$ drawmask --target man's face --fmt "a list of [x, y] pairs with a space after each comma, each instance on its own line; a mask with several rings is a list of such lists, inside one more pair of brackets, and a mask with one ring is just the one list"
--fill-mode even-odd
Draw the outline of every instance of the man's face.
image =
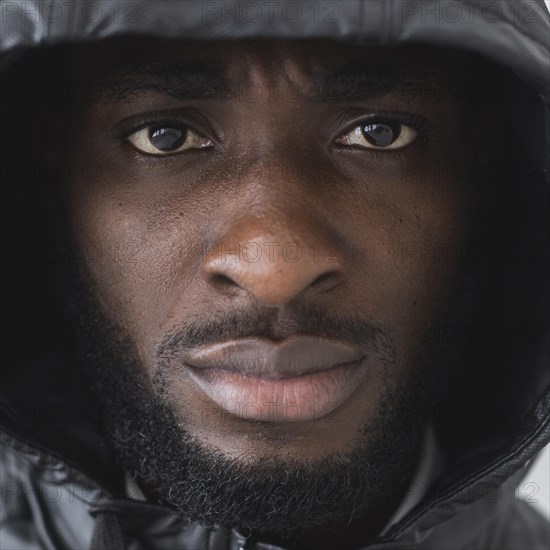
[[[106, 408], [111, 443], [125, 468], [135, 470], [146, 488], [194, 519], [282, 531], [357, 516], [382, 497], [402, 488], [412, 470], [424, 420], [420, 412], [442, 388], [433, 383], [449, 368], [450, 356], [433, 337], [433, 328], [449, 311], [460, 286], [461, 266], [448, 248], [464, 242], [471, 235], [474, 194], [454, 169], [469, 156], [470, 136], [459, 104], [417, 92], [424, 86], [441, 90], [452, 75], [436, 56], [409, 54], [318, 42], [197, 44], [143, 40], [123, 50], [108, 45], [77, 49], [71, 65], [76, 79], [94, 80], [94, 95], [74, 112], [67, 159], [77, 167], [64, 189], [70, 228], [82, 253], [75, 302], [83, 305], [83, 346]], [[301, 374], [312, 356], [311, 371], [331, 367], [324, 372]]]

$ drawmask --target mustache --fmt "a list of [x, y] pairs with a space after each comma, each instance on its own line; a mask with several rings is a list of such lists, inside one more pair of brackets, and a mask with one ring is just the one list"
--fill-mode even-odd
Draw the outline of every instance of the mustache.
[[281, 316], [280, 311], [258, 310], [242, 312], [234, 311], [222, 314], [213, 314], [208, 320], [200, 322], [184, 322], [167, 334], [159, 343], [155, 351], [157, 358], [166, 358], [177, 357], [181, 354], [196, 347], [235, 339], [256, 338], [266, 338], [275, 341], [286, 340], [290, 341], [297, 337], [310, 337], [335, 341], [346, 341], [366, 349], [391, 351], [393, 356], [395, 349], [395, 340], [390, 329], [370, 319], [354, 315], [339, 315], [312, 305], [295, 308], [287, 314]]

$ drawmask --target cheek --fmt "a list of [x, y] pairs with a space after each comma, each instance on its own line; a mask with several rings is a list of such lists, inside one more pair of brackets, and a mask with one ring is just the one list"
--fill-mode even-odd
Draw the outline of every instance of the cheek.
[[[158, 337], [165, 333], [171, 319], [171, 309], [178, 302], [182, 303], [191, 276], [181, 272], [181, 265], [190, 267], [198, 257], [196, 242], [191, 228], [177, 215], [179, 223], [172, 223], [170, 214], [165, 217], [153, 215], [155, 209], [147, 209], [125, 201], [122, 195], [109, 195], [92, 189], [84, 190], [75, 184], [75, 191], [69, 195], [69, 208], [71, 215], [71, 223], [85, 266], [95, 285], [95, 294], [108, 315], [120, 326], [128, 329], [135, 339], [135, 344], [145, 365], [152, 365], [150, 354]], [[154, 221], [163, 218], [163, 224]]]
[[398, 244], [398, 269], [402, 274], [400, 278], [404, 286], [403, 295], [407, 297], [400, 303], [401, 323], [401, 335], [404, 340], [404, 345], [415, 346], [420, 343], [418, 336], [430, 327], [437, 315], [447, 308], [452, 293], [456, 291], [454, 284], [462, 269], [472, 225], [466, 203], [461, 196], [443, 197], [436, 195], [429, 201], [418, 207], [418, 218], [413, 220], [414, 227], [409, 231], [402, 230]]
[[433, 322], [434, 318], [448, 303], [455, 276], [461, 269], [474, 221], [473, 196], [466, 182], [461, 182], [450, 171], [446, 178], [438, 177], [431, 178], [418, 175], [405, 181], [399, 178], [380, 177], [370, 182], [369, 191], [349, 204], [351, 218], [358, 222], [360, 244], [357, 250], [358, 271], [362, 274], [361, 284], [362, 302], [372, 315], [392, 326], [403, 355], [409, 357], [419, 340], [418, 335]]

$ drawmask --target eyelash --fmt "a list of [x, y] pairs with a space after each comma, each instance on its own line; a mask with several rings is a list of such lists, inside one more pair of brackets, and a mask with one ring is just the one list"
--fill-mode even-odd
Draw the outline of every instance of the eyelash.
[[[112, 136], [117, 142], [126, 144], [131, 148], [132, 152], [136, 157], [150, 162], [161, 163], [171, 162], [177, 156], [183, 154], [182, 152], [172, 154], [158, 155], [149, 154], [136, 148], [130, 143], [129, 138], [134, 134], [146, 128], [157, 126], [176, 127], [182, 127], [187, 128], [202, 136], [209, 134], [215, 135], [215, 132], [204, 130], [206, 129], [196, 129], [202, 125], [191, 122], [190, 119], [195, 117], [188, 115], [169, 115], [165, 112], [152, 112], [140, 117], [134, 117], [124, 120], [115, 127], [112, 132]], [[191, 149], [196, 153], [204, 153], [209, 149]], [[199, 114], [198, 118], [202, 118]]]
[[[432, 124], [425, 118], [414, 113], [399, 113], [375, 112], [363, 118], [359, 118], [349, 125], [335, 137], [332, 144], [335, 148], [343, 150], [357, 150], [365, 152], [372, 156], [379, 156], [386, 157], [390, 155], [396, 159], [402, 159], [406, 156], [408, 147], [404, 147], [400, 149], [388, 150], [338, 144], [334, 141], [359, 127], [375, 120], [395, 123], [409, 126], [415, 130], [418, 134], [416, 141], [426, 142], [433, 132]], [[135, 122], [135, 119], [124, 121], [114, 129], [113, 136], [117, 141], [127, 142], [129, 137], [135, 133], [148, 127], [165, 125], [169, 127], [186, 127], [201, 135], [205, 134], [200, 130], [196, 130], [194, 125], [177, 118], [158, 118], [156, 114], [152, 113]], [[149, 158], [160, 159], [170, 157], [170, 155], [150, 155], [136, 150], [139, 155]], [[200, 151], [198, 148], [193, 151]]]
[[360, 120], [360, 125], [361, 124], [375, 120], [380, 120], [407, 125], [411, 127], [421, 135], [426, 135], [431, 128], [431, 123], [423, 117], [417, 114], [409, 112], [402, 112], [404, 113], [396, 112], [389, 113], [383, 112], [375, 112]]
[[[335, 139], [339, 138], [359, 127], [375, 120], [379, 121], [390, 122], [409, 126], [417, 132], [418, 136], [411, 145], [414, 146], [418, 141], [425, 143], [429, 140], [437, 139], [437, 133], [429, 120], [415, 113], [409, 112], [375, 112], [363, 118], [356, 119], [353, 123], [346, 126], [346, 130], [340, 132]], [[410, 146], [397, 149], [391, 150], [385, 150], [381, 148], [367, 148], [356, 146], [343, 145], [335, 143], [333, 139], [332, 147], [344, 151], [355, 151], [359, 153], [368, 154], [371, 159], [382, 162], [390, 160], [395, 161], [406, 161], [409, 154]]]
[[[125, 124], [126, 120], [114, 130], [113, 134], [114, 138], [121, 141], [125, 141], [132, 135], [137, 132], [146, 128], [155, 126], [178, 127], [182, 126], [192, 128], [195, 132], [193, 125], [183, 121], [184, 120], [173, 118], [155, 118], [152, 116], [148, 116], [148, 117], [138, 121], [137, 123], [132, 120], [129, 124]], [[132, 126], [128, 125], [132, 122]]]
[[359, 127], [375, 121], [387, 122], [409, 126], [417, 132], [419, 139], [425, 140], [432, 133], [432, 125], [430, 121], [419, 115], [412, 113], [401, 113], [391, 112], [393, 113], [377, 112], [361, 118], [357, 118], [351, 123], [347, 125], [345, 130], [339, 132], [337, 139]]

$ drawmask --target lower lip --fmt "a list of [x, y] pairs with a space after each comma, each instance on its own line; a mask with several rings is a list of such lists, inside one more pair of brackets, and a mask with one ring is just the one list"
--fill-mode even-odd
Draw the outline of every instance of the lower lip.
[[240, 418], [253, 421], [274, 422], [303, 422], [321, 418], [331, 413], [347, 401], [357, 389], [365, 376], [365, 370], [362, 365], [363, 359], [340, 365], [327, 370], [283, 379], [260, 379], [218, 369], [188, 367], [191, 376], [206, 395], [228, 413]]

